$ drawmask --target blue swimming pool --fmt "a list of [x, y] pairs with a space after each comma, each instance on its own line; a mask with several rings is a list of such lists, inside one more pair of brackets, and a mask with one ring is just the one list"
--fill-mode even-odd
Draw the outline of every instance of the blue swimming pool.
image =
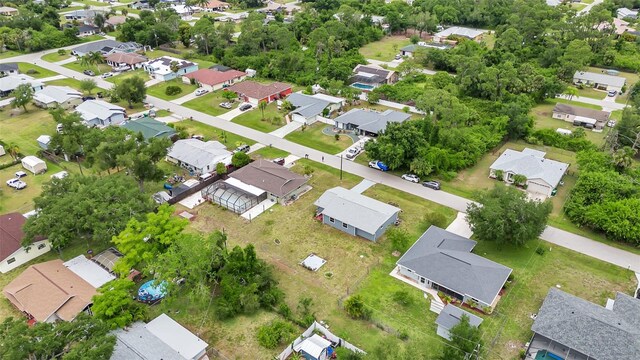
[[145, 302], [156, 301], [166, 296], [166, 289], [169, 284], [165, 281], [160, 282], [154, 286], [155, 280], [151, 280], [141, 285], [138, 291], [138, 300]]
[[371, 85], [364, 84], [362, 83], [357, 82], [350, 85], [353, 87], [362, 90], [369, 91], [374, 89], [375, 87]]
[[549, 352], [546, 350], [540, 350], [536, 355], [536, 356], [535, 360], [563, 360], [565, 359], [553, 353]]

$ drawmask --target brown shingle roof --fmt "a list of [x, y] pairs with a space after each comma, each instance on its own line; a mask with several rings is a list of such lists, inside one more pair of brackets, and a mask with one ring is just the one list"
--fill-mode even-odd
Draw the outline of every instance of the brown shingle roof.
[[303, 176], [293, 172], [282, 166], [266, 160], [261, 159], [247, 165], [239, 170], [233, 172], [229, 176], [273, 194], [279, 197], [283, 197], [307, 182], [307, 178]]
[[16, 308], [31, 315], [37, 321], [44, 322], [54, 313], [63, 320], [71, 321], [92, 302], [92, 298], [96, 293], [96, 289], [80, 277], [67, 268], [60, 259], [54, 260], [30, 266], [3, 289], [3, 293]]
[[106, 60], [118, 63], [125, 63], [131, 65], [140, 63], [148, 61], [148, 59], [141, 55], [133, 53], [113, 53], [106, 57]]
[[609, 112], [602, 111], [598, 110], [585, 108], [561, 103], [557, 103], [552, 111], [562, 113], [594, 119], [597, 121], [602, 122], [608, 121], [610, 114]]
[[0, 261], [3, 261], [11, 255], [21, 247], [21, 243], [24, 236], [22, 229], [26, 219], [21, 213], [10, 213], [0, 216]]
[[106, 21], [108, 24], [113, 25], [119, 25], [125, 23], [127, 18], [126, 16], [110, 16]]
[[229, 70], [224, 72], [208, 69], [200, 69], [196, 71], [185, 75], [184, 77], [196, 79], [200, 83], [212, 86], [224, 83], [224, 82], [239, 78], [246, 75], [244, 72], [236, 70]]
[[225, 2], [217, 0], [211, 0], [203, 7], [208, 8], [212, 8], [229, 7], [229, 4]]
[[275, 82], [270, 84], [263, 84], [252, 81], [244, 81], [233, 85], [227, 88], [227, 90], [242, 94], [248, 97], [260, 100], [273, 95], [276, 95], [291, 88], [291, 85], [284, 83], [279, 82]]

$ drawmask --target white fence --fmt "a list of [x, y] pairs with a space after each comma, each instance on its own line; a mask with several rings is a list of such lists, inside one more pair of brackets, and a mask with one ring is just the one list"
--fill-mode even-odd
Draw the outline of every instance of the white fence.
[[334, 343], [338, 344], [337, 346], [345, 348], [353, 352], [365, 354], [367, 353], [332, 333], [326, 328], [320, 324], [314, 321], [314, 322], [301, 336], [296, 339], [282, 352], [277, 356], [277, 359], [282, 360], [286, 359], [294, 352], [293, 348], [307, 338], [313, 335], [316, 331], [324, 335], [326, 339]]

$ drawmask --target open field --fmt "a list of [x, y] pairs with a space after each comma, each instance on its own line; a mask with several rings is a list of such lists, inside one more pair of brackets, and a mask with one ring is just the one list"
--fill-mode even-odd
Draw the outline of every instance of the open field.
[[411, 40], [403, 36], [386, 36], [379, 41], [370, 43], [366, 45], [359, 50], [364, 57], [368, 59], [373, 59], [383, 61], [388, 61], [393, 60], [395, 55], [399, 53], [400, 49], [405, 46], [411, 44]]
[[57, 52], [53, 52], [46, 55], [42, 56], [42, 60], [53, 63], [65, 60], [71, 57], [71, 56], [68, 52], [63, 55], [59, 55]]
[[[147, 88], [147, 94], [156, 97], [166, 100], [173, 100], [182, 97], [191, 93], [197, 89], [196, 85], [187, 84], [183, 83], [180, 79], [173, 79], [175, 80], [165, 81]], [[168, 86], [178, 86], [182, 91], [175, 95], [167, 95], [165, 92]]]
[[19, 70], [21, 74], [26, 74], [34, 78], [45, 78], [54, 76], [58, 75], [58, 73], [41, 67], [33, 64], [26, 63], [17, 63]]
[[176, 127], [184, 127], [190, 135], [201, 135], [205, 137], [205, 141], [212, 140], [220, 141], [222, 143], [226, 145], [229, 150], [233, 150], [240, 145], [244, 144], [251, 145], [255, 144], [256, 142], [250, 139], [228, 132], [219, 129], [196, 121], [186, 120], [174, 123]]
[[8, 50], [0, 52], [0, 59], [3, 59], [17, 56], [21, 55], [25, 55], [22, 53], [17, 51], [11, 50]]
[[325, 135], [322, 131], [329, 125], [318, 122], [309, 126], [305, 129], [301, 128], [285, 136], [286, 139], [305, 146], [331, 154], [337, 154], [344, 150], [353, 144], [352, 139], [346, 135], [340, 135], [337, 141], [334, 136]]
[[181, 105], [213, 116], [218, 116], [227, 112], [237, 107], [239, 103], [238, 102], [234, 102], [231, 109], [226, 109], [219, 107], [220, 103], [227, 102], [228, 100], [221, 96], [223, 90], [219, 90], [214, 92], [210, 92], [204, 95], [198, 97]]
[[268, 133], [277, 129], [285, 125], [284, 112], [278, 110], [275, 102], [269, 103], [264, 111], [264, 117], [261, 110], [255, 107], [250, 110], [246, 111], [232, 120], [232, 122], [260, 131]]
[[267, 146], [257, 150], [251, 153], [250, 156], [255, 159], [262, 158], [272, 160], [278, 158], [283, 158], [289, 155], [289, 153], [283, 150], [272, 147]]

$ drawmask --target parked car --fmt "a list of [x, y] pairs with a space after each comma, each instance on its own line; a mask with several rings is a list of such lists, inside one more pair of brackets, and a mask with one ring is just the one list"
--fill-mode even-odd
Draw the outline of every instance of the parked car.
[[423, 186], [436, 190], [440, 190], [440, 183], [437, 181], [436, 181], [429, 180], [422, 183]]
[[27, 173], [23, 171], [17, 171], [15, 174], [16, 178], [18, 179], [24, 177], [28, 176], [27, 175]]
[[95, 73], [91, 70], [85, 70], [84, 69], [83, 74], [90, 76], [95, 76]]
[[200, 88], [196, 90], [195, 93], [196, 96], [200, 96], [205, 94], [209, 92], [208, 90], [203, 88]]
[[236, 148], [233, 152], [234, 153], [241, 152], [248, 153], [250, 149], [250, 146], [245, 144], [242, 145]]
[[285, 158], [277, 158], [273, 160], [273, 163], [275, 163], [279, 165], [282, 165], [282, 167], [285, 163]]
[[244, 104], [239, 107], [240, 111], [244, 111], [248, 110], [252, 108], [252, 105], [250, 104]]
[[615, 90], [610, 90], [612, 91], [608, 91], [607, 95], [610, 97], [613, 97], [617, 95], [619, 93]]
[[398, 54], [396, 55], [395, 56], [395, 60], [400, 60], [402, 57], [402, 55]]
[[123, 72], [127, 71], [131, 69], [130, 66], [126, 65], [122, 66], [121, 66], [114, 68], [114, 71], [119, 72]]
[[610, 127], [615, 127], [616, 123], [616, 121], [615, 120], [611, 120], [607, 122], [607, 126]]
[[404, 174], [401, 176], [402, 178], [403, 179], [411, 182], [418, 183], [420, 182], [420, 180], [418, 176], [414, 174]]
[[108, 78], [113, 76], [116, 75], [110, 72], [108, 72], [101, 75], [102, 78]]
[[384, 171], [388, 171], [389, 169], [389, 167], [382, 162], [377, 160], [375, 160], [369, 162], [369, 167], [379, 170]]
[[219, 106], [226, 109], [231, 109], [232, 107], [231, 103], [227, 102], [222, 102], [224, 103], [220, 103]]
[[61, 124], [57, 124], [56, 128], [56, 132], [60, 134], [62, 133], [63, 129], [63, 125]]
[[356, 146], [347, 150], [346, 155], [346, 156], [348, 159], [352, 159], [356, 157], [362, 150], [360, 147]]
[[82, 100], [85, 101], [91, 100], [95, 100], [96, 98], [92, 96], [85, 96], [87, 97], [83, 97]]
[[7, 181], [7, 184], [8, 186], [17, 190], [21, 190], [25, 188], [26, 188], [27, 184], [19, 179], [20, 178], [15, 178]]
[[204, 141], [204, 136], [202, 135], [192, 135], [191, 137], [192, 139], [196, 139], [199, 140]]

